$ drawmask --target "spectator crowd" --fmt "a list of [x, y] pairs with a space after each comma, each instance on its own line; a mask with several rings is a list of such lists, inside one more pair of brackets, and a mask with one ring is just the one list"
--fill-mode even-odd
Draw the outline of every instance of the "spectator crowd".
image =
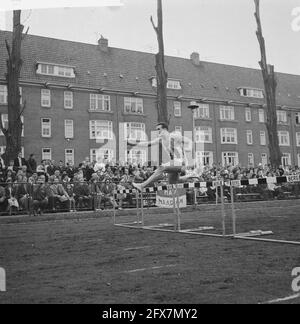
[[[108, 205], [121, 209], [125, 206], [134, 206], [132, 194], [119, 194], [115, 197], [114, 190], [132, 189], [132, 182], [143, 182], [152, 175], [156, 167], [150, 164], [142, 166], [136, 163], [115, 163], [104, 160], [91, 162], [88, 157], [76, 167], [70, 163], [64, 164], [62, 160], [57, 163], [53, 160], [43, 160], [38, 164], [33, 153], [27, 160], [20, 155], [6, 167], [0, 160], [0, 213], [6, 213], [15, 210], [42, 214], [45, 211], [70, 211], [86, 209], [102, 210]], [[300, 169], [296, 167], [282, 166], [276, 169], [261, 164], [255, 167], [245, 167], [229, 165], [225, 167], [220, 164], [209, 166], [187, 167], [184, 173], [194, 175], [192, 181], [198, 181], [209, 182], [217, 180], [239, 180], [282, 176], [287, 175], [300, 175]], [[278, 198], [287, 190], [284, 185], [268, 184], [264, 186], [250, 186], [238, 188], [240, 193], [258, 192], [263, 199]], [[198, 196], [204, 195], [210, 200], [215, 199], [216, 192], [215, 188], [203, 188], [198, 190]], [[291, 189], [299, 198], [299, 184]], [[165, 184], [167, 178], [163, 175], [159, 182]]]

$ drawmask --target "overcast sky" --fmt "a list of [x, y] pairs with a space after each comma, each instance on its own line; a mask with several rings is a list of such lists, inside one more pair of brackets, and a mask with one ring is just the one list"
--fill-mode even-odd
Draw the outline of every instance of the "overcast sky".
[[[258, 62], [260, 55], [258, 44], [255, 33], [256, 29], [256, 24], [254, 16], [254, 0], [163, 0], [165, 55], [184, 57], [188, 58], [193, 51], [199, 52], [202, 60], [249, 67], [258, 68]], [[26, 10], [22, 12], [22, 20], [25, 25], [30, 27], [30, 34], [96, 44], [101, 34], [109, 39], [109, 46], [156, 53], [157, 47], [157, 40], [150, 21], [150, 16], [153, 15], [156, 22], [156, 0], [120, 0], [123, 5], [119, 7], [85, 8], [39, 9]], [[300, 32], [295, 26], [300, 28], [300, 0], [261, 0], [261, 15], [269, 63], [274, 64], [276, 71], [291, 73], [300, 75]], [[11, 12], [5, 15], [6, 29], [11, 29]], [[297, 16], [291, 16], [294, 9]], [[299, 14], [295, 8], [299, 8]], [[17, 2], [22, 0], [13, 0]], [[299, 18], [299, 22], [295, 19]]]

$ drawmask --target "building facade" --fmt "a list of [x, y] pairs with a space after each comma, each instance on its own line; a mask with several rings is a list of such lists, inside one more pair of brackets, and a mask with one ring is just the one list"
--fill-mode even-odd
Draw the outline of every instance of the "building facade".
[[[38, 160], [47, 159], [61, 160], [78, 164], [88, 156], [92, 160], [106, 159], [116, 161], [142, 162], [157, 161], [157, 155], [150, 150], [137, 147], [128, 149], [124, 138], [135, 140], [151, 138], [157, 120], [156, 99], [155, 58], [153, 54], [110, 48], [106, 39], [101, 38], [97, 45], [85, 44], [36, 36], [27, 35], [22, 45], [23, 66], [20, 83], [22, 98], [22, 104], [27, 103], [23, 114], [23, 154], [27, 157], [33, 152]], [[246, 166], [269, 163], [268, 138], [265, 124], [266, 118], [266, 111], [261, 71], [253, 69], [231, 66], [201, 61], [198, 53], [192, 53], [190, 60], [166, 56], [166, 68], [169, 77], [168, 86], [168, 108], [170, 119], [170, 131], [177, 131], [189, 137], [194, 136], [196, 144], [196, 158], [201, 164], [230, 163]], [[278, 113], [278, 135], [283, 157], [282, 161], [284, 165], [300, 165], [300, 76], [277, 73], [278, 91], [277, 95]], [[6, 62], [6, 54], [1, 50], [0, 67], [0, 109], [3, 125], [7, 124], [7, 90], [5, 82]], [[11, 40], [11, 32], [0, 32], [0, 46], [5, 49], [5, 39]], [[187, 108], [192, 100], [199, 104], [199, 109], [193, 113]], [[5, 150], [5, 137], [0, 133], [0, 152]]]

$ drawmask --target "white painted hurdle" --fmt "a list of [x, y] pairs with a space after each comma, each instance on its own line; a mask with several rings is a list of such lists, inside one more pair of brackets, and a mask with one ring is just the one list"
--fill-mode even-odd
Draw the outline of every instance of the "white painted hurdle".
[[[174, 220], [173, 224], [166, 223], [148, 226], [145, 226], [144, 217], [143, 192], [139, 192], [136, 190], [127, 190], [117, 191], [114, 193], [135, 193], [137, 202], [137, 217], [136, 221], [127, 223], [116, 223], [116, 211], [114, 207], [113, 223], [116, 226], [138, 229], [166, 232], [173, 232], [185, 234], [236, 239], [272, 243], [300, 245], [300, 242], [294, 241], [262, 238], [262, 236], [275, 234], [270, 230], [252, 230], [240, 233], [237, 230], [237, 220], [234, 196], [234, 187], [245, 185], [276, 183], [296, 182], [300, 181], [299, 176], [285, 176], [283, 177], [278, 177], [244, 180], [236, 180], [224, 182], [223, 181], [203, 182], [179, 184], [146, 188], [144, 192], [155, 192], [153, 191], [172, 189], [173, 206]], [[183, 188], [187, 189], [194, 188], [199, 188], [202, 186], [212, 186], [216, 188], [216, 203], [218, 206], [218, 188], [220, 188], [220, 198], [221, 218], [222, 234], [209, 233], [207, 231], [215, 230], [213, 226], [200, 226], [197, 228], [185, 229], [181, 229], [181, 214], [179, 206], [179, 201], [178, 188]], [[226, 230], [226, 216], [224, 200], [224, 185], [230, 186], [231, 202], [231, 211], [232, 233], [227, 235]]]

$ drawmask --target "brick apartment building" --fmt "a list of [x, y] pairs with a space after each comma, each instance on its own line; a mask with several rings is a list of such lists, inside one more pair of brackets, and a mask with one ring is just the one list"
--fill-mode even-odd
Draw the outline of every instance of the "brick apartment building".
[[[104, 157], [111, 160], [124, 161], [155, 161], [157, 157], [151, 156], [151, 151], [135, 148], [128, 152], [122, 140], [124, 133], [132, 139], [140, 138], [145, 131], [148, 138], [157, 121], [156, 100], [155, 58], [153, 54], [108, 47], [108, 40], [101, 38], [97, 45], [86, 44], [37, 36], [27, 35], [22, 46], [23, 65], [20, 82], [23, 104], [26, 99], [26, 108], [24, 112], [23, 151], [25, 157], [34, 152], [38, 160], [49, 159], [71, 161], [78, 164], [88, 156], [93, 160]], [[168, 73], [168, 104], [171, 131], [192, 132], [193, 119], [191, 111], [187, 107], [191, 101], [196, 101], [200, 108], [195, 112], [194, 119], [197, 144], [197, 158], [204, 163], [220, 162], [225, 163], [240, 163], [244, 166], [268, 162], [267, 133], [265, 123], [266, 114], [265, 110], [264, 87], [260, 70], [213, 63], [203, 62], [197, 53], [192, 53], [190, 59], [166, 57], [166, 69]], [[300, 165], [300, 76], [277, 73], [278, 83], [277, 97], [279, 138], [283, 157], [283, 164]], [[11, 40], [11, 32], [0, 31], [0, 110], [4, 126], [7, 122], [7, 89], [5, 83], [6, 61], [5, 39]], [[5, 139], [2, 133], [0, 139], [0, 153], [5, 149]]]

